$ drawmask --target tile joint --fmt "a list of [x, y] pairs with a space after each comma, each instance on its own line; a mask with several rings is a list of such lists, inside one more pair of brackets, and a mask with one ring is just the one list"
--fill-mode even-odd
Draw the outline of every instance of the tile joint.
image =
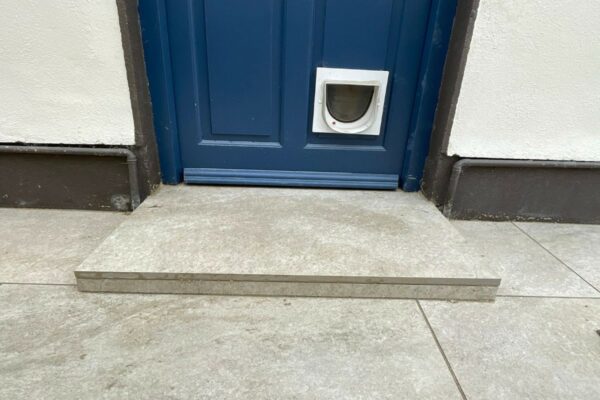
[[523, 229], [517, 224], [511, 220], [511, 222], [514, 226], [531, 240], [544, 250], [555, 259], [568, 269], [582, 280], [592, 288], [600, 294], [600, 289], [596, 287], [582, 276], [570, 266], [565, 262], [553, 253], [531, 235]]
[[417, 305], [424, 320], [427, 325], [430, 332], [435, 342], [438, 349], [441, 354], [448, 369], [460, 393], [463, 400], [468, 400], [461, 385], [443, 349], [427, 316], [419, 300], [415, 300]]

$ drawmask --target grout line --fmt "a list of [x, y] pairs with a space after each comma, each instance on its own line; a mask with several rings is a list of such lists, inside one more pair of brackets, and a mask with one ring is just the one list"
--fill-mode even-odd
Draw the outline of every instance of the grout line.
[[427, 317], [424, 310], [421, 305], [419, 300], [415, 300], [418, 307], [427, 325], [436, 344], [438, 349], [441, 354], [450, 373], [461, 395], [463, 400], [468, 400], [457, 377], [436, 335], [434, 330]]
[[568, 296], [546, 295], [519, 295], [503, 294], [501, 295], [499, 294], [495, 297], [516, 298], [540, 298], [545, 299], [543, 298], [554, 299], [580, 299], [595, 300], [599, 300], [600, 296], [593, 297], [591, 296]]
[[514, 222], [512, 220], [511, 223], [520, 231], [533, 241], [564, 266], [576, 275], [591, 287], [599, 293], [600, 293], [600, 289], [597, 288], [582, 276], [566, 263], [554, 254], [547, 248], [538, 241]]
[[0, 285], [13, 285], [34, 286], [70, 286], [74, 287], [78, 285], [75, 284], [71, 284], [51, 283], [40, 283], [20, 282], [0, 282]]

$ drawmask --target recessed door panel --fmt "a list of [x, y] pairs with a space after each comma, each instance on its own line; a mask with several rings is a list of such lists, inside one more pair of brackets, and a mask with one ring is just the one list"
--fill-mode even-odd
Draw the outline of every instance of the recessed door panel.
[[279, 133], [280, 105], [280, 70], [282, 2], [278, 0], [205, 0], [206, 56], [201, 62], [206, 62], [208, 66], [208, 78], [209, 98], [212, 135], [233, 135], [254, 136], [275, 136]]
[[[387, 67], [387, 57], [390, 40], [394, 40], [390, 32], [392, 24], [394, 0], [330, 0], [326, 1], [325, 14], [322, 62], [324, 67], [381, 70]], [[393, 24], [397, 24], [401, 21], [395, 20]]]

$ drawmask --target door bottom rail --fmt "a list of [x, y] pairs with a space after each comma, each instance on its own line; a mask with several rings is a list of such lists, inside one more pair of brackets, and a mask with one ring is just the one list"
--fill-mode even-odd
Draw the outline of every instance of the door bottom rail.
[[289, 171], [275, 170], [222, 169], [207, 168], [184, 168], [184, 182], [190, 184], [238, 185], [280, 186], [297, 187], [316, 187], [370, 189], [395, 190], [398, 188], [399, 175], [393, 174], [352, 173], [334, 172]]

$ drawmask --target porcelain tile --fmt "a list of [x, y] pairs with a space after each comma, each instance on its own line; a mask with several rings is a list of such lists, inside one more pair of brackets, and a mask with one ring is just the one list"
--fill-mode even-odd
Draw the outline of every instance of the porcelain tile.
[[81, 294], [73, 288], [3, 285], [0, 289], [0, 304], [4, 305], [0, 318], [0, 398], [12, 400], [50, 398], [73, 399], [90, 398], [118, 399], [131, 398], [216, 399], [367, 399], [460, 399], [459, 392], [414, 301], [378, 300], [299, 299], [193, 296]]
[[564, 224], [540, 223], [518, 223], [519, 226], [553, 254], [575, 271], [598, 290], [600, 296], [600, 225], [586, 225]]
[[121, 273], [171, 274], [202, 274], [296, 276], [354, 277], [361, 278], [425, 278], [455, 280], [460, 284], [473, 283], [460, 280], [475, 280], [498, 282], [497, 277], [478, 265], [463, 246], [464, 240], [434, 206], [421, 197], [401, 192], [329, 190], [307, 190], [260, 188], [181, 186], [163, 190], [140, 207], [77, 269], [83, 273], [108, 273], [112, 278]]
[[436, 335], [468, 399], [596, 399], [600, 397], [600, 337], [597, 331], [600, 327], [600, 299], [499, 298], [493, 303], [456, 303], [425, 301], [421, 303]]
[[453, 221], [452, 225], [466, 238], [472, 252], [478, 255], [479, 262], [497, 275], [502, 277], [502, 283], [498, 291], [500, 295], [551, 296], [574, 297], [600, 297], [600, 294], [531, 239], [511, 222]]
[[126, 218], [126, 214], [111, 212], [79, 211], [75, 210], [50, 210], [1, 208], [0, 213], [0, 282], [74, 284], [73, 270]]

